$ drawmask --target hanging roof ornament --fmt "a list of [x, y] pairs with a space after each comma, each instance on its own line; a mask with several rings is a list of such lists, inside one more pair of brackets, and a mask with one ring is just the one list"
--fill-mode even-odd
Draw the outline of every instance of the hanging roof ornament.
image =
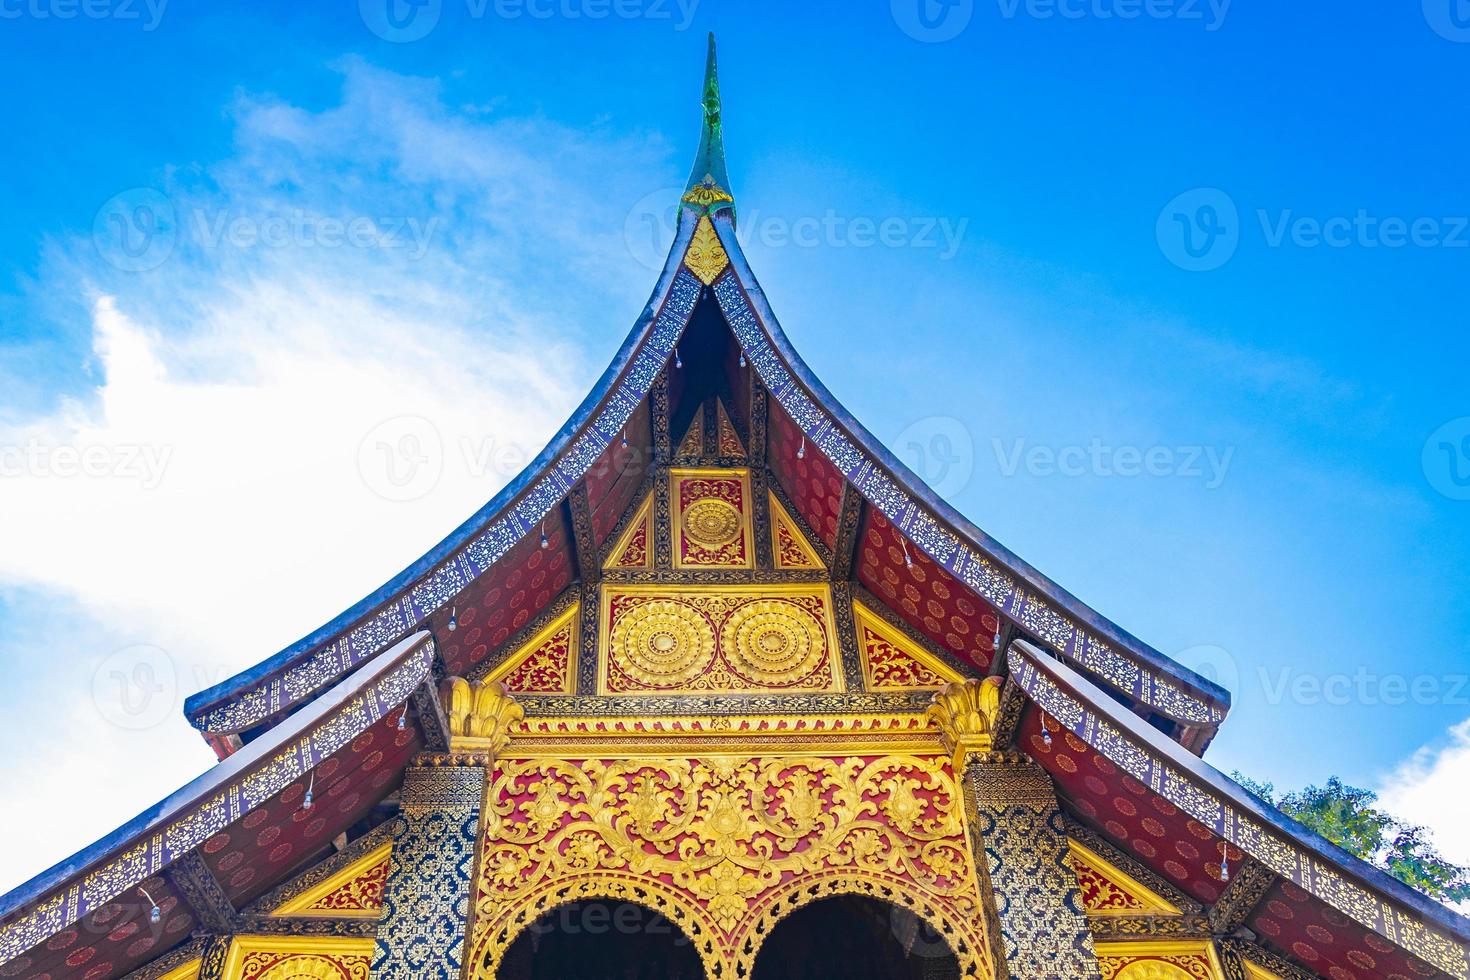
[[701, 102], [703, 110], [703, 127], [698, 152], [683, 201], [699, 208], [707, 214], [725, 207], [733, 208], [733, 197], [727, 189], [729, 182], [725, 166], [715, 39], [712, 32], [709, 37], [706, 71]]

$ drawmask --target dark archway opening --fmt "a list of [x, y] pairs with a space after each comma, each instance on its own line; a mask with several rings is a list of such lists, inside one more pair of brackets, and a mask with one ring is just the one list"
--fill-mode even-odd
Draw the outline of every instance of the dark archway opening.
[[598, 900], [573, 902], [545, 913], [515, 939], [502, 960], [497, 975], [500, 980], [703, 980], [705, 975], [699, 955], [686, 935], [661, 914], [634, 903]]
[[760, 947], [754, 966], [752, 980], [946, 980], [961, 976], [958, 961], [943, 938], [911, 911], [865, 896], [848, 895], [821, 900], [794, 912], [779, 923]]

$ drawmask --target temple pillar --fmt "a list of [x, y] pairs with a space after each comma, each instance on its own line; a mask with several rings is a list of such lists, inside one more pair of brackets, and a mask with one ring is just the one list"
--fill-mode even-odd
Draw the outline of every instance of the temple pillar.
[[937, 694], [928, 715], [938, 726], [963, 788], [967, 821], [983, 896], [988, 898], [987, 921], [993, 952], [1003, 957], [995, 964], [997, 980], [1100, 980], [1100, 971], [1076, 876], [1070, 862], [1068, 841], [1054, 786], [1046, 771], [1021, 753], [994, 751], [991, 735], [1001, 714], [1003, 678], [993, 677], [949, 685]]
[[469, 932], [481, 813], [489, 771], [509, 740], [508, 727], [522, 717], [521, 707], [497, 684], [470, 683], [460, 678], [445, 679], [440, 695], [449, 721], [449, 752], [422, 755], [407, 771], [400, 798], [401, 813], [394, 828], [391, 866], [385, 886], [383, 915], [378, 926], [372, 971], [373, 980], [459, 980], [464, 974], [465, 943]]

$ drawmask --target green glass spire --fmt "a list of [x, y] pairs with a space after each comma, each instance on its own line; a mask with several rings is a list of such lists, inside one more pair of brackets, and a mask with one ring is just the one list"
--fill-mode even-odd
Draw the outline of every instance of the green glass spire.
[[703, 124], [699, 150], [690, 177], [685, 200], [713, 210], [722, 204], [728, 205], [731, 201], [724, 157], [720, 98], [718, 81], [715, 38], [712, 32], [709, 36], [707, 62], [701, 103], [703, 110]]

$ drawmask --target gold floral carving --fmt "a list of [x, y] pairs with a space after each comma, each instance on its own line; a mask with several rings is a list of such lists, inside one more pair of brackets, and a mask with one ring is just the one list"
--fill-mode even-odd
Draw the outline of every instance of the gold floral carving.
[[612, 548], [604, 565], [604, 569], [644, 569], [652, 567], [653, 548], [652, 521], [652, 495], [648, 495], [640, 506], [633, 519]]
[[963, 676], [947, 666], [861, 604], [855, 602], [853, 608], [859, 649], [862, 657], [867, 689], [871, 691], [891, 691], [921, 689], [938, 689], [949, 683], [964, 680]]
[[707, 175], [702, 182], [693, 187], [683, 196], [682, 201], [708, 209], [712, 204], [733, 202], [733, 197], [715, 182], [711, 175]]
[[776, 497], [772, 492], [768, 494], [771, 519], [772, 549], [775, 567], [779, 569], [820, 569], [824, 567], [820, 558]]
[[1000, 677], [989, 677], [982, 681], [974, 679], [950, 683], [936, 693], [927, 714], [939, 729], [946, 748], [951, 752], [956, 768], [962, 768], [967, 754], [989, 752], [992, 746], [991, 732], [999, 712], [1000, 696], [1004, 680]]
[[831, 614], [831, 598], [826, 585], [804, 586], [763, 586], [689, 587], [627, 586], [604, 590], [599, 664], [601, 691], [610, 694], [663, 693], [730, 693], [780, 691], [842, 691], [842, 676], [835, 664], [837, 645]]
[[458, 754], [482, 755], [494, 760], [509, 742], [509, 727], [524, 718], [523, 709], [498, 681], [471, 682], [459, 677], [448, 677], [440, 685], [440, 695], [450, 727], [450, 752]]
[[500, 683], [508, 694], [570, 694], [575, 692], [575, 669], [580, 606], [573, 602], [565, 611], [537, 633], [487, 676], [487, 680]]
[[683, 517], [684, 532], [688, 539], [708, 551], [718, 551], [736, 540], [742, 529], [742, 517], [735, 507], [723, 500], [715, 498], [704, 498], [694, 502], [685, 509]]
[[489, 980], [515, 936], [544, 912], [583, 897], [634, 901], [660, 911], [684, 931], [700, 954], [711, 978], [748, 976], [761, 942], [775, 922], [804, 904], [832, 894], [867, 893], [915, 911], [949, 940], [966, 976], [990, 977], [977, 880], [964, 830], [960, 798], [946, 762], [929, 756], [840, 757], [720, 757], [617, 760], [503, 760], [487, 794], [470, 966], [472, 977]]
[[1213, 943], [1208, 940], [1190, 940], [1186, 941], [1156, 942], [1099, 943], [1096, 949], [1102, 980], [1224, 980], [1224, 972]]
[[681, 569], [725, 568], [748, 569], [753, 567], [749, 472], [745, 469], [707, 469], [675, 469], [670, 471], [670, 497], [673, 522], [674, 566]]
[[1075, 840], [1069, 840], [1069, 858], [1078, 880], [1085, 910], [1089, 916], [1180, 916], [1182, 911], [1152, 890], [1146, 887], [1091, 849]]
[[685, 265], [706, 285], [712, 285], [729, 263], [729, 259], [708, 216], [701, 216], [685, 255]]
[[392, 847], [391, 842], [379, 846], [322, 882], [303, 892], [274, 910], [271, 914], [275, 916], [353, 918], [378, 918], [381, 913]]
[[221, 974], [227, 980], [369, 980], [374, 941], [370, 938], [242, 936], [232, 940]]

